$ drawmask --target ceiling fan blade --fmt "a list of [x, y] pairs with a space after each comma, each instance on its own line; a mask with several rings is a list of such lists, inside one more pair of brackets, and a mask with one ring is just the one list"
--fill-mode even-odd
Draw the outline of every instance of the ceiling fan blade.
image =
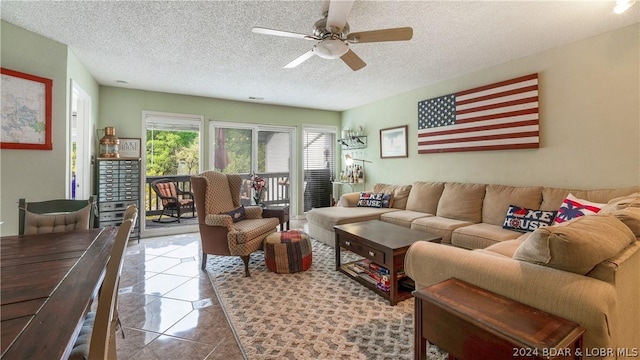
[[341, 58], [353, 71], [357, 71], [361, 69], [366, 66], [366, 63], [357, 55], [350, 49], [348, 52], [341, 56]]
[[[344, 27], [355, 0], [331, 0], [329, 5], [329, 9], [326, 24], [326, 29], [334, 33], [341, 33]], [[330, 29], [334, 27], [334, 30]]]
[[314, 54], [312, 50], [309, 50], [309, 51], [300, 56], [283, 67], [286, 68], [292, 68], [296, 67], [313, 56]]
[[411, 27], [404, 27], [398, 28], [385, 29], [361, 32], [357, 32], [348, 34], [347, 39], [349, 42], [356, 43], [381, 42], [390, 41], [401, 41], [408, 40], [412, 39], [413, 31]]
[[312, 35], [308, 35], [296, 33], [285, 31], [271, 29], [259, 27], [255, 27], [251, 29], [253, 33], [278, 36], [295, 38], [309, 40], [322, 40]]

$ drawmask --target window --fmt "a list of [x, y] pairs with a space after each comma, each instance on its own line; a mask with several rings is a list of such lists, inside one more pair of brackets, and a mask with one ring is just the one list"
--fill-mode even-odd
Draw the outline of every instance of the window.
[[267, 205], [291, 205], [291, 213], [295, 213], [295, 204], [291, 204], [292, 182], [292, 152], [295, 129], [290, 127], [265, 126], [246, 124], [227, 123], [212, 121], [210, 125], [210, 136], [212, 143], [211, 167], [218, 171], [229, 174], [240, 174], [244, 179], [240, 192], [241, 202], [244, 206], [253, 204], [253, 192], [250, 180], [251, 174], [256, 174], [266, 180], [266, 190], [263, 195], [262, 204]]
[[328, 207], [333, 206], [332, 183], [335, 178], [336, 160], [336, 129], [304, 127], [303, 132], [303, 150], [304, 182], [304, 210], [305, 212], [317, 207]]

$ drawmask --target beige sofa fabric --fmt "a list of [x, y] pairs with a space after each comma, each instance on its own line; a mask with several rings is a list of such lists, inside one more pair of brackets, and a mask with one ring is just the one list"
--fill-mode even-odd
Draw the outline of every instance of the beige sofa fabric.
[[490, 224], [482, 223], [456, 228], [452, 233], [451, 243], [456, 246], [469, 249], [473, 249], [484, 248], [492, 245], [501, 242], [518, 238], [522, 233], [502, 228], [502, 227]]
[[406, 205], [406, 210], [421, 212], [429, 214], [436, 214], [438, 203], [443, 192], [444, 191], [445, 183], [439, 182], [414, 182], [408, 197]]
[[508, 208], [512, 205], [529, 209], [538, 210], [542, 200], [542, 187], [517, 187], [501, 185], [488, 185], [486, 188], [486, 193], [484, 197], [482, 208], [482, 222], [495, 225], [502, 226], [504, 222]]
[[[405, 272], [416, 281], [417, 288], [422, 288], [450, 278], [454, 277], [528, 305], [575, 322], [585, 327], [584, 346], [591, 348], [614, 348], [622, 346], [636, 347], [640, 342], [639, 324], [637, 320], [640, 316], [640, 308], [637, 304], [638, 298], [638, 277], [640, 266], [636, 261], [640, 259], [640, 255], [637, 251], [620, 267], [626, 267], [628, 262], [631, 268], [622, 270], [625, 276], [634, 276], [621, 282], [617, 275], [616, 286], [593, 278], [530, 263], [518, 261], [505, 257], [493, 256], [473, 251], [426, 242], [417, 242], [410, 247], [405, 258]], [[624, 290], [632, 293], [623, 294]]]
[[379, 184], [375, 184], [373, 190], [374, 193], [393, 193], [393, 203], [392, 208], [399, 209], [405, 209], [406, 207], [408, 197], [411, 190], [411, 185], [399, 185]]
[[612, 199], [608, 202], [606, 206], [604, 206], [600, 211], [604, 213], [613, 211], [618, 210], [626, 209], [627, 207], [640, 208], [640, 193], [635, 193], [625, 196]]
[[379, 219], [381, 214], [388, 212], [398, 211], [398, 209], [359, 207], [350, 208], [338, 207], [327, 207], [325, 208], [317, 208], [307, 213], [307, 220], [324, 228], [329, 230], [333, 230], [333, 226], [335, 225]]
[[459, 220], [474, 223], [478, 223], [482, 221], [482, 206], [485, 194], [486, 184], [462, 183], [446, 183], [442, 195], [438, 204], [436, 215], [440, 217]]
[[414, 220], [411, 225], [411, 229], [415, 229], [427, 232], [435, 235], [442, 236], [442, 244], [451, 244], [452, 233], [455, 229], [466, 226], [473, 225], [472, 222], [446, 218], [437, 216], [430, 217], [425, 217]]
[[519, 260], [530, 262], [580, 274], [586, 274], [601, 262], [618, 254], [630, 244], [636, 241], [635, 236], [627, 226], [613, 216], [607, 215], [591, 215], [577, 218], [563, 224], [542, 228], [535, 231], [524, 241], [516, 251], [513, 258]]
[[380, 216], [380, 220], [398, 225], [405, 227], [410, 228], [412, 222], [420, 218], [432, 216], [435, 215], [422, 212], [413, 211], [405, 210], [401, 210], [397, 211], [387, 212]]

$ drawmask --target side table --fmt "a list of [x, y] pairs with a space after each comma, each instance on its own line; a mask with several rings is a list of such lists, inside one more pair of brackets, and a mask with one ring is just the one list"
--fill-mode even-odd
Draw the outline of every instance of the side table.
[[[264, 209], [262, 213], [263, 218], [278, 218], [280, 225], [280, 230], [282, 231], [286, 230], [290, 230], [289, 205], [283, 206], [270, 206]], [[286, 223], [286, 229], [284, 228]]]
[[426, 359], [426, 340], [449, 353], [449, 359], [497, 360], [502, 359], [582, 359], [582, 339], [585, 329], [581, 326], [572, 322], [480, 288], [457, 279], [449, 279], [413, 293], [415, 297], [415, 359]]

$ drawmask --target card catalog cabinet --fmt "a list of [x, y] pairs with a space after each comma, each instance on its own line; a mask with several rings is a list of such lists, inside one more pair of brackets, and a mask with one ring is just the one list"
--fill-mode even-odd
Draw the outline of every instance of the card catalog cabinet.
[[[98, 227], [121, 224], [126, 208], [131, 204], [135, 204], [140, 212], [140, 181], [141, 177], [140, 172], [140, 159], [103, 159], [97, 158], [97, 174], [96, 178], [97, 182], [98, 206]], [[131, 234], [131, 238], [139, 239], [140, 234], [139, 217]]]

